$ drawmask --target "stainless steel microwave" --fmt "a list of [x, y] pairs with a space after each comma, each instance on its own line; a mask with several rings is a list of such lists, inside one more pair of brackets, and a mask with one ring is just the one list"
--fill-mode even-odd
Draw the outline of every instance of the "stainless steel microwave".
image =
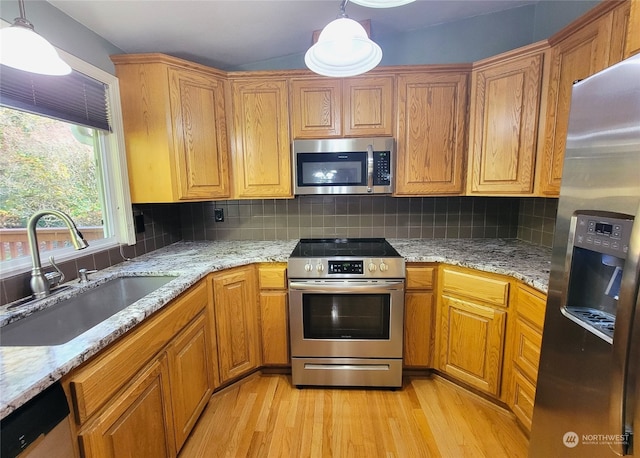
[[293, 140], [292, 159], [294, 182], [294, 195], [322, 194], [391, 194], [393, 190], [393, 173], [395, 162], [395, 146], [393, 138], [384, 137], [367, 138], [315, 139]]

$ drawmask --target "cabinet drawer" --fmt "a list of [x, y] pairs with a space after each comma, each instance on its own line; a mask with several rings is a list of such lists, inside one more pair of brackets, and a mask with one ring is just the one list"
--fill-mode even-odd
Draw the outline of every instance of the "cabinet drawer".
[[186, 292], [147, 322], [142, 324], [107, 350], [93, 359], [89, 364], [72, 374], [70, 381], [70, 391], [78, 423], [82, 424], [101, 407], [183, 328], [201, 311], [208, 305], [207, 283], [203, 281]]
[[513, 405], [513, 411], [516, 416], [529, 431], [531, 430], [531, 425], [535, 399], [535, 385], [528, 379], [516, 368], [512, 373], [510, 392], [512, 397], [510, 405]]
[[514, 346], [514, 362], [532, 381], [536, 381], [538, 371], [540, 355], [540, 350], [542, 338], [540, 332], [533, 328], [525, 321], [518, 317], [515, 322], [514, 333], [515, 333]]
[[272, 264], [261, 264], [258, 269], [259, 283], [259, 289], [287, 289], [287, 280], [286, 275], [287, 265], [284, 263]]
[[520, 286], [517, 291], [517, 305], [518, 315], [526, 319], [540, 329], [543, 329], [546, 306], [546, 296], [542, 293]]
[[430, 266], [416, 266], [408, 265], [406, 268], [406, 289], [433, 289], [435, 268]]
[[508, 306], [509, 285], [509, 281], [456, 271], [445, 268], [443, 271], [443, 290], [452, 293], [500, 306]]

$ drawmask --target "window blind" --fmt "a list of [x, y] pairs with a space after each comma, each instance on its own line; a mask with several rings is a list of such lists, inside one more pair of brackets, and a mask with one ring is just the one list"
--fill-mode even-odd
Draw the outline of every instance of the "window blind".
[[59, 76], [42, 75], [23, 71], [8, 66], [0, 65], [0, 105], [7, 107], [42, 115], [85, 126], [100, 129], [111, 132], [109, 117], [109, 109], [107, 101], [105, 84], [79, 72], [74, 70], [69, 75]]

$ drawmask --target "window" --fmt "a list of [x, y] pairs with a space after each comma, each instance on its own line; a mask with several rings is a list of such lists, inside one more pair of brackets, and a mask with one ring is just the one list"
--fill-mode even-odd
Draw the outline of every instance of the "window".
[[[33, 93], [22, 99], [7, 82], [10, 78], [0, 78], [3, 97], [0, 112], [0, 265], [2, 277], [29, 270], [31, 262], [26, 233], [27, 221], [36, 211], [49, 208], [63, 211], [69, 214], [89, 243], [89, 248], [79, 252], [70, 247], [66, 226], [57, 218], [42, 217], [38, 226], [37, 235], [42, 259], [55, 254], [56, 260], [62, 261], [115, 246], [120, 243], [133, 244], [135, 240], [126, 169], [117, 78], [59, 50], [61, 55], [75, 70], [71, 77], [63, 81], [63, 87], [52, 88], [33, 79]], [[63, 93], [62, 102], [79, 109], [78, 114], [57, 113], [55, 98]], [[76, 89], [86, 83], [79, 91], [80, 96], [77, 101], [64, 91]], [[2, 74], [9, 75], [6, 67], [1, 67]]]

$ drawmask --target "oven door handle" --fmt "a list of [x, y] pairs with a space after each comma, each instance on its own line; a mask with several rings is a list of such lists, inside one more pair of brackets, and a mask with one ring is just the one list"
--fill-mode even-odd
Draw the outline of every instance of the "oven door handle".
[[289, 281], [289, 290], [306, 291], [340, 293], [357, 293], [365, 292], [370, 293], [404, 290], [404, 280], [367, 281], [347, 280], [343, 281], [337, 280], [332, 281], [315, 281], [311, 282], [297, 281]]

